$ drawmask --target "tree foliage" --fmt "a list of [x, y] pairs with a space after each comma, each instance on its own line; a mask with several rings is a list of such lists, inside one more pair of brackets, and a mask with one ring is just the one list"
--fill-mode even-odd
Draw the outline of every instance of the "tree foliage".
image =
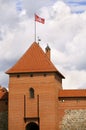
[[7, 111], [5, 112], [0, 112], [0, 130], [8, 130], [8, 112]]

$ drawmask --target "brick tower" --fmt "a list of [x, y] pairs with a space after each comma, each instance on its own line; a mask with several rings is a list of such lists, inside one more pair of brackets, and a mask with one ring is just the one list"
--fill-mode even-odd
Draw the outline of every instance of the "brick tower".
[[62, 78], [64, 78], [64, 76], [57, 70], [53, 64], [50, 59], [50, 49], [48, 45], [46, 48], [46, 52], [43, 51], [39, 45], [35, 42], [34, 42], [26, 52], [15, 65], [6, 72], [8, 75], [9, 73], [9, 116], [8, 120], [9, 128], [8, 130], [53, 130], [57, 130], [58, 128], [57, 124], [58, 120], [58, 93], [59, 89], [62, 89]]

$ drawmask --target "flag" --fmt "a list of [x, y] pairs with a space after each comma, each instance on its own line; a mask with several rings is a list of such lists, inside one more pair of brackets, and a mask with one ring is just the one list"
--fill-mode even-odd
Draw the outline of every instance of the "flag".
[[40, 17], [39, 16], [35, 14], [35, 21], [39, 22], [43, 24], [45, 23], [45, 19]]

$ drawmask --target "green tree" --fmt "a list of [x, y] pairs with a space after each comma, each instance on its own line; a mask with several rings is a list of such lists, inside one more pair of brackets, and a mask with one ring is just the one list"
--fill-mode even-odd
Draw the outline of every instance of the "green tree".
[[0, 130], [8, 130], [8, 112], [7, 111], [5, 112], [0, 112]]

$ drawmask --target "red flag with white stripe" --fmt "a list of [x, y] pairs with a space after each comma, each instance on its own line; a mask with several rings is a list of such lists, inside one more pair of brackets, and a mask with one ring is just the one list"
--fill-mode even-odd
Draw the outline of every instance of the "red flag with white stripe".
[[43, 24], [45, 23], [45, 19], [40, 17], [39, 16], [35, 14], [35, 21], [39, 22]]

